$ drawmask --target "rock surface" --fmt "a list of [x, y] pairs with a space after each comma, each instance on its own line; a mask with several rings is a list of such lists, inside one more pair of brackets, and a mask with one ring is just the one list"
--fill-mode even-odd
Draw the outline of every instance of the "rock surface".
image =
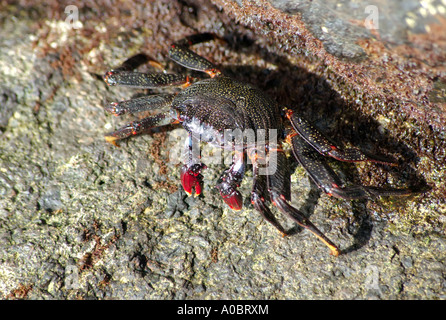
[[215, 0], [238, 21], [254, 28], [272, 41], [272, 46], [279, 46], [290, 55], [294, 56], [305, 53], [322, 61], [352, 87], [371, 97], [376, 97], [385, 104], [398, 103], [398, 111], [437, 128], [444, 129], [446, 118], [446, 2], [438, 0], [416, 1], [386, 1], [374, 0], [336, 1], [332, 0], [310, 1], [280, 0], [245, 2], [239, 0], [238, 5], [231, 1]]
[[[307, 32], [303, 23], [313, 23], [315, 15], [299, 20], [292, 9], [286, 8], [292, 15], [281, 13], [265, 1], [233, 2], [215, 0], [211, 3], [204, 1], [128, 1], [115, 8], [106, 1], [70, 7], [71, 1], [49, 1], [38, 6], [32, 1], [0, 5], [0, 242], [0, 295], [5, 299], [400, 299], [446, 299], [445, 259], [446, 245], [445, 161], [446, 139], [436, 120], [443, 119], [440, 110], [427, 117], [418, 117], [424, 108], [434, 108], [431, 94], [437, 83], [441, 91], [444, 64], [428, 68], [430, 62], [424, 60], [414, 65], [400, 65], [401, 44], [388, 48], [368, 38], [358, 41], [367, 57], [354, 62], [336, 55], [338, 51]], [[108, 116], [101, 107], [107, 102], [129, 98], [142, 91], [107, 87], [101, 79], [103, 73], [133, 54], [145, 52], [164, 64], [170, 42], [196, 32], [215, 32], [227, 42], [198, 45], [196, 51], [219, 64], [227, 74], [259, 86], [281, 103], [301, 112], [330, 137], [342, 144], [352, 144], [370, 152], [398, 158], [398, 168], [363, 163], [356, 165], [332, 163], [346, 181], [375, 185], [417, 186], [426, 183], [433, 188], [424, 194], [402, 199], [381, 199], [374, 201], [340, 201], [319, 193], [299, 166], [293, 165], [293, 203], [346, 252], [337, 258], [329, 256], [326, 247], [304, 230], [284, 239], [255, 212], [249, 202], [252, 175], [249, 171], [241, 189], [246, 198], [244, 211], [234, 213], [225, 206], [214, 187], [224, 165], [211, 165], [204, 173], [206, 180], [203, 197], [188, 198], [180, 186], [178, 157], [185, 131], [175, 127], [125, 141], [117, 148], [105, 142], [102, 135], [130, 120]], [[420, 94], [411, 113], [411, 96], [392, 91], [391, 85], [406, 85]], [[396, 77], [377, 81], [383, 63], [402, 70]], [[355, 56], [356, 44], [341, 54]], [[274, 16], [286, 17], [279, 25]], [[284, 2], [275, 1], [274, 5], [280, 9]], [[439, 72], [427, 79], [427, 72]], [[438, 51], [432, 43], [432, 56]]]

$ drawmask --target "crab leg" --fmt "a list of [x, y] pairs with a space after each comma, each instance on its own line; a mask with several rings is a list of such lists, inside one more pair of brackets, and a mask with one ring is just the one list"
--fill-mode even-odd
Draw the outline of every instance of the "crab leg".
[[297, 209], [290, 205], [288, 201], [284, 199], [284, 197], [272, 191], [271, 196], [272, 200], [275, 205], [280, 211], [288, 216], [299, 225], [312, 233], [320, 239], [330, 250], [330, 254], [334, 256], [338, 256], [341, 252], [337, 246], [329, 239], [307, 218]]
[[380, 159], [375, 156], [371, 157], [364, 154], [359, 149], [353, 148], [342, 150], [337, 147], [328, 141], [328, 139], [312, 125], [306, 120], [291, 110], [287, 110], [286, 116], [290, 121], [293, 127], [300, 136], [309, 144], [320, 153], [325, 156], [329, 156], [340, 161], [352, 162], [367, 161], [391, 165], [395, 165], [393, 162], [386, 159]]
[[111, 86], [118, 85], [144, 89], [161, 87], [172, 86], [186, 85], [190, 82], [190, 78], [185, 75], [176, 74], [154, 73], [144, 73], [128, 71], [121, 71], [117, 72], [113, 70], [107, 72], [104, 76], [104, 80], [107, 84]]
[[398, 196], [411, 194], [414, 191], [407, 189], [397, 189], [393, 188], [385, 189], [374, 187], [362, 186], [358, 185], [349, 187], [345, 187], [342, 181], [328, 165], [323, 157], [312, 149], [300, 135], [293, 135], [290, 139], [294, 156], [305, 169], [316, 185], [326, 193], [337, 198], [348, 199], [357, 199], [372, 198], [380, 196], [385, 196], [396, 195]]
[[157, 68], [162, 70], [162, 66], [157, 62], [152, 60], [144, 54], [138, 54], [128, 59], [122, 63], [122, 65], [105, 73], [103, 77], [105, 82], [110, 86], [118, 85], [144, 89], [149, 88], [153, 88], [169, 86], [187, 85], [191, 81], [188, 76], [184, 75], [161, 73], [141, 73], [132, 71], [144, 63], [148, 63]]
[[267, 177], [264, 175], [259, 175], [259, 169], [257, 163], [253, 163], [253, 177], [254, 175], [253, 187], [251, 195], [251, 202], [256, 210], [261, 214], [263, 218], [274, 226], [284, 237], [288, 234], [283, 227], [278, 221], [274, 215], [269, 208], [269, 196], [267, 190]]
[[105, 137], [106, 141], [118, 146], [115, 140], [119, 140], [127, 138], [131, 136], [141, 134], [147, 132], [154, 127], [167, 125], [175, 122], [176, 120], [171, 117], [169, 112], [161, 113], [151, 117], [144, 118], [138, 121], [134, 121], [124, 126], [113, 132], [106, 134]]
[[[320, 239], [323, 243], [329, 247], [332, 255], [337, 256], [341, 253], [336, 245], [330, 240], [301, 212], [295, 208], [289, 203], [290, 199], [290, 176], [288, 173], [288, 166], [286, 157], [283, 151], [277, 151], [277, 154], [275, 158], [275, 163], [269, 163], [267, 168], [271, 168], [275, 172], [272, 174], [268, 174], [267, 177], [268, 189], [272, 203], [283, 213], [289, 217], [299, 225], [312, 233]], [[271, 166], [276, 166], [275, 168]]]
[[171, 47], [169, 51], [169, 57], [178, 64], [190, 69], [200, 71], [209, 74], [212, 78], [221, 74], [220, 70], [216, 67], [213, 63], [189, 49], [189, 47], [193, 45], [198, 43], [210, 41], [216, 39], [215, 35], [208, 33], [201, 34], [189, 36], [181, 40], [174, 43]]
[[175, 96], [174, 94], [161, 94], [157, 95], [145, 96], [133, 99], [116, 102], [112, 102], [103, 108], [109, 113], [118, 116], [128, 113], [138, 113], [144, 111], [154, 110], [161, 109], [166, 109], [170, 107]]
[[[156, 63], [152, 61], [144, 54], [139, 54], [128, 59], [119, 67], [106, 73], [103, 78], [108, 85], [120, 85], [147, 88], [181, 84], [188, 84], [189, 78], [184, 76], [160, 73], [147, 74], [129, 71], [136, 68], [142, 64], [148, 62], [157, 67]], [[138, 113], [144, 111], [160, 109], [165, 110], [170, 106], [175, 96], [174, 94], [160, 94], [158, 95], [149, 96], [118, 102], [113, 102], [104, 108], [106, 111], [117, 116], [127, 113]], [[105, 140], [117, 146], [117, 140], [147, 132], [154, 127], [167, 125], [178, 121], [173, 118], [168, 110], [162, 113], [144, 118], [138, 121], [134, 121], [105, 136]]]

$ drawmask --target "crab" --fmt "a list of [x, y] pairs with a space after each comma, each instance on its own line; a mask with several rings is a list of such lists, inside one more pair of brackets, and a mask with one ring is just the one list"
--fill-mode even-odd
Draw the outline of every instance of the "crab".
[[[232, 147], [232, 163], [223, 173], [215, 185], [225, 203], [234, 210], [241, 210], [243, 206], [243, 197], [238, 189], [244, 176], [248, 162], [252, 163], [253, 179], [251, 202], [256, 210], [284, 236], [290, 234], [279, 222], [271, 209], [271, 203], [284, 215], [319, 238], [330, 250], [330, 254], [338, 256], [342, 251], [302, 213], [291, 204], [291, 188], [289, 161], [293, 158], [300, 163], [317, 186], [328, 195], [344, 199], [369, 199], [381, 196], [400, 196], [412, 193], [411, 189], [383, 188], [359, 185], [346, 185], [327, 164], [326, 157], [349, 162], [367, 161], [393, 165], [392, 161], [368, 155], [356, 148], [341, 149], [332, 143], [309, 122], [290, 109], [282, 107], [260, 89], [227, 76], [213, 63], [191, 50], [192, 45], [218, 39], [211, 32], [189, 36], [172, 44], [169, 51], [169, 58], [182, 67], [208, 74], [209, 77], [192, 77], [188, 75], [162, 72], [144, 73], [133, 71], [145, 63], [161, 66], [144, 54], [139, 54], [128, 59], [119, 67], [106, 72], [104, 79], [109, 86], [116, 85], [147, 89], [175, 86], [183, 89], [178, 92], [151, 95], [109, 104], [104, 110], [117, 116], [127, 113], [132, 114], [156, 110], [160, 112], [132, 122], [105, 136], [107, 141], [116, 145], [118, 140], [149, 132], [155, 127], [180, 123], [187, 131], [185, 164], [181, 167], [181, 182], [185, 192], [189, 195], [199, 196], [203, 189], [202, 171], [207, 167], [201, 160], [199, 150], [201, 142], [209, 143], [218, 148]], [[235, 130], [253, 133], [236, 138], [225, 133]], [[290, 146], [292, 156], [288, 156], [285, 146]]]

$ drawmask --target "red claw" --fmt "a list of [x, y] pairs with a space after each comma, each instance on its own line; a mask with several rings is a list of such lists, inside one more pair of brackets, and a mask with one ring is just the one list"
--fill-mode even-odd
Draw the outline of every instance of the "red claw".
[[198, 196], [201, 194], [202, 190], [202, 175], [198, 172], [200, 171], [194, 171], [189, 169], [185, 166], [183, 166], [181, 170], [181, 182], [184, 189], [186, 193], [190, 196], [192, 195], [193, 191], [194, 189], [195, 191], [195, 195], [193, 196]]
[[236, 190], [229, 195], [222, 195], [223, 199], [228, 206], [232, 209], [238, 211], [242, 209], [243, 205], [243, 198], [240, 192]]

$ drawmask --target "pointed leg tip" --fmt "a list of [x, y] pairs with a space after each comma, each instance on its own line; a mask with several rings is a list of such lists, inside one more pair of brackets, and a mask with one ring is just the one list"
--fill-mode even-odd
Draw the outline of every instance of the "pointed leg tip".
[[336, 247], [334, 248], [330, 248], [331, 250], [330, 255], [335, 256], [333, 257], [338, 257], [341, 253], [341, 251]]
[[103, 138], [105, 138], [106, 142], [110, 143], [117, 147], [121, 147], [120, 146], [116, 141], [119, 139], [115, 137], [110, 135], [107, 135]]

